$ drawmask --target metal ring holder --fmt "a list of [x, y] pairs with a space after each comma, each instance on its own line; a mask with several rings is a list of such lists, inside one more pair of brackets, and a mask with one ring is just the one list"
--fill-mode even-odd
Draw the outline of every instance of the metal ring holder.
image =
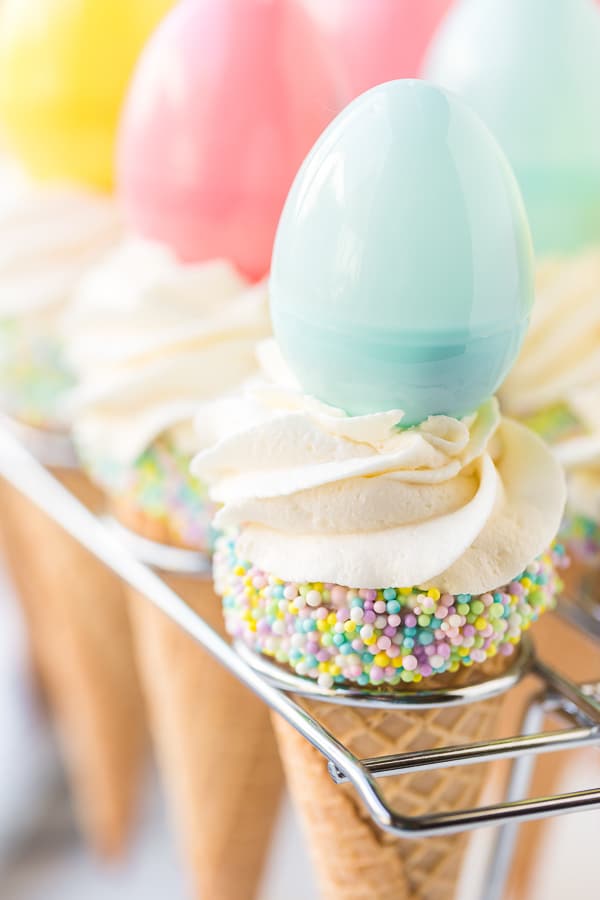
[[[575, 598], [567, 597], [562, 597], [559, 606], [559, 612], [565, 619], [588, 635], [600, 639], [600, 602], [596, 602], [590, 597]], [[599, 594], [600, 592], [600, 572], [598, 573], [599, 585]]]
[[[327, 690], [287, 672], [244, 648], [235, 649], [220, 638], [141, 558], [157, 566], [190, 574], [190, 565], [198, 575], [207, 576], [207, 565], [203, 556], [185, 551], [158, 557], [169, 548], [140, 539], [115, 524], [99, 520], [53, 478], [15, 436], [12, 429], [0, 429], [0, 473], [107, 566], [173, 620], [298, 731], [328, 759], [330, 775], [338, 783], [350, 781], [378, 828], [401, 838], [417, 838], [468, 831], [487, 826], [522, 822], [585, 810], [600, 809], [600, 788], [526, 800], [525, 768], [536, 754], [600, 744], [600, 698], [593, 688], [574, 684], [537, 659], [530, 642], [525, 641], [510, 670], [498, 679], [453, 690], [434, 689], [417, 693], [375, 690], [368, 692], [345, 688]], [[503, 693], [527, 674], [534, 674], [541, 683], [541, 695], [528, 711], [522, 734], [511, 738], [368, 759], [358, 759], [294, 700], [291, 693], [324, 701], [382, 708], [423, 708], [445, 704], [464, 704]], [[506, 802], [451, 812], [434, 812], [418, 816], [407, 816], [387, 805], [376, 782], [383, 777], [443, 767], [475, 764], [502, 758], [516, 759]], [[539, 732], [540, 716], [548, 707], [557, 713], [566, 727], [556, 732]]]

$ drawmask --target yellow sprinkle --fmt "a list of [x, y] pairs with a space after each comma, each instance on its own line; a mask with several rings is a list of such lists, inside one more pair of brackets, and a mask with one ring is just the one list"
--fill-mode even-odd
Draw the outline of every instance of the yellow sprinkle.
[[400, 588], [399, 590], [400, 594], [405, 595], [403, 596], [410, 595], [412, 592], [412, 588]]
[[364, 638], [364, 643], [369, 646], [374, 644], [375, 643], [376, 643], [377, 638], [374, 636], [372, 636], [368, 638]]
[[439, 590], [436, 588], [432, 588], [428, 590], [427, 595], [430, 598], [436, 601], [439, 600], [441, 595]]
[[317, 620], [317, 630], [321, 632], [325, 631], [327, 628], [327, 623], [323, 620]]
[[487, 627], [487, 623], [485, 619], [483, 617], [479, 617], [475, 622], [475, 627], [478, 631], [482, 631], [483, 630]]
[[237, 576], [242, 576], [246, 574], [246, 570], [241, 566], [236, 566], [234, 569], [234, 574]]
[[398, 668], [402, 667], [402, 659], [400, 656], [396, 657], [392, 660], [391, 664], [394, 668]]
[[254, 621], [249, 621], [248, 624], [249, 629], [254, 632], [255, 631], [257, 630], [257, 623]]
[[341, 674], [341, 668], [338, 666], [330, 662], [329, 667], [329, 672], [332, 676], [336, 676]]
[[464, 657], [468, 656], [470, 651], [469, 648], [463, 647], [459, 647], [458, 650], [458, 655], [462, 657]]
[[528, 577], [524, 577], [526, 578], [523, 578], [521, 583], [524, 588], [528, 590], [532, 587], [532, 583], [530, 579]]
[[419, 672], [415, 672], [413, 678], [413, 683], [418, 683], [422, 681], [423, 677], [421, 673]]
[[349, 620], [344, 623], [344, 630], [346, 633], [350, 633], [355, 631], [357, 626], [356, 627], [356, 622], [352, 620]]
[[387, 667], [390, 663], [390, 659], [387, 654], [382, 652], [377, 654], [374, 658], [374, 663], [378, 666], [383, 668]]
[[328, 663], [324, 662], [320, 662], [318, 666], [318, 670], [323, 673], [327, 672], [328, 670]]
[[453, 660], [450, 665], [449, 667], [449, 671], [451, 672], [455, 672], [459, 669], [460, 665], [459, 661]]
[[323, 592], [324, 588], [323, 584], [319, 582], [313, 584], [313, 589], [320, 592]]
[[334, 613], [330, 613], [327, 618], [327, 623], [331, 626], [335, 625], [337, 621], [337, 615]]

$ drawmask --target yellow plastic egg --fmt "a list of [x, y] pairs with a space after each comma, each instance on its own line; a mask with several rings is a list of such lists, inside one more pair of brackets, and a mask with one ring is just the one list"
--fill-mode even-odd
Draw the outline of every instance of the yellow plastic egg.
[[65, 179], [108, 190], [113, 186], [115, 136], [122, 104], [135, 63], [147, 39], [163, 16], [175, 4], [173, 0], [17, 0], [4, 0], [0, 7], [0, 125], [6, 145], [33, 175], [41, 179]]

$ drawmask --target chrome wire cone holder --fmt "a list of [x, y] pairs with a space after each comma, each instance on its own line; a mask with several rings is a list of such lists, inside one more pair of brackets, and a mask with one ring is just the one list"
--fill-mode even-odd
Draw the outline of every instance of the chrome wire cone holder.
[[[377, 827], [400, 838], [417, 838], [468, 831], [486, 826], [516, 823], [585, 810], [600, 809], [600, 787], [571, 793], [533, 799], [513, 796], [503, 803], [449, 812], [436, 812], [410, 817], [388, 806], [377, 783], [380, 778], [443, 767], [474, 764], [505, 757], [525, 762], [540, 753], [592, 745], [600, 746], [600, 701], [592, 689], [575, 685], [538, 660], [527, 641], [507, 674], [490, 682], [461, 689], [416, 693], [376, 690], [367, 694], [346, 688], [328, 691], [287, 673], [248, 651], [238, 652], [221, 638], [172, 590], [150, 566], [140, 560], [131, 544], [131, 533], [99, 519], [82, 506], [37, 460], [10, 429], [0, 428], [0, 473], [122, 579], [167, 615], [302, 735], [326, 757], [334, 781], [351, 783]], [[326, 702], [342, 702], [378, 708], [412, 708], [474, 702], [507, 690], [530, 672], [540, 680], [540, 698], [531, 709], [551, 705], [566, 726], [562, 731], [527, 733], [511, 738], [370, 759], [358, 759], [292, 697], [296, 693]], [[156, 544], [146, 541], [141, 548], [151, 552], [151, 562], [156, 566]], [[184, 559], [171, 557], [167, 567], [172, 571]]]
[[0, 411], [0, 428], [12, 434], [19, 442], [25, 448], [44, 466], [57, 469], [79, 469], [79, 464], [73, 443], [69, 434], [65, 431], [46, 429], [24, 423], [4, 412]]
[[[589, 636], [600, 639], [600, 602], [595, 597], [585, 596], [578, 598], [563, 596], [559, 604], [558, 610], [562, 617]], [[600, 597], [600, 569], [598, 575], [598, 594]]]

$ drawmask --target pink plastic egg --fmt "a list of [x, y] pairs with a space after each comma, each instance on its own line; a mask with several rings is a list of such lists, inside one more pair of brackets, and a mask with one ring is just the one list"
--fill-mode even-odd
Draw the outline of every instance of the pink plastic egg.
[[166, 19], [144, 52], [130, 91], [120, 132], [118, 170], [120, 192], [130, 223], [137, 234], [169, 244], [185, 262], [226, 257], [251, 279], [261, 278], [268, 272], [277, 223], [293, 178], [315, 140], [339, 111], [344, 99], [340, 92], [337, 66], [333, 64], [315, 24], [296, 0], [184, 0]]
[[452, 0], [343, 0], [336, 9], [336, 14], [328, 19], [334, 46], [340, 53], [353, 97], [378, 84], [400, 78], [417, 77], [426, 50], [436, 28], [446, 12], [452, 4]]

